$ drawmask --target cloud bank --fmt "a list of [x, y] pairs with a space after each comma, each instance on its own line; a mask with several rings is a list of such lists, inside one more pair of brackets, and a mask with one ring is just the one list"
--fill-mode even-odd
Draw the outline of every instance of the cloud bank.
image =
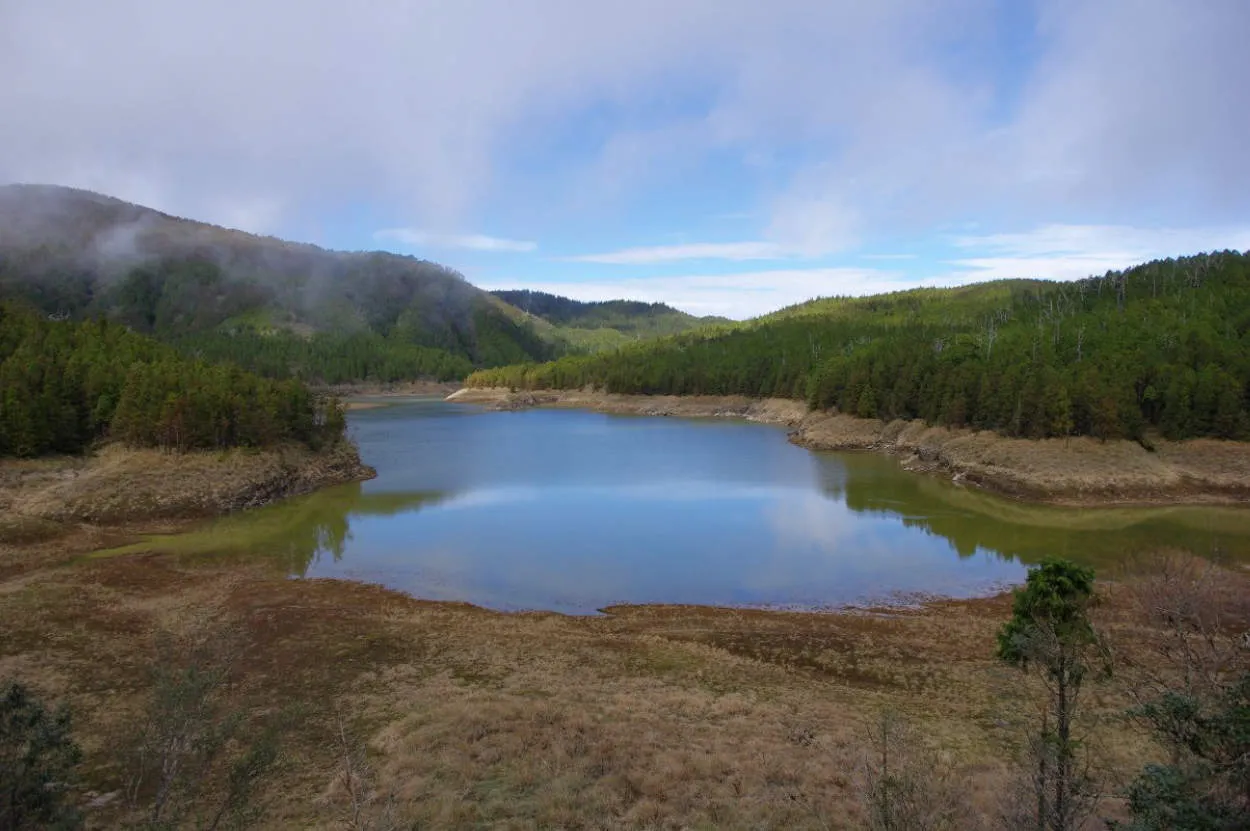
[[[978, 244], [953, 268], [993, 275], [1040, 259], [1013, 252], [1002, 236], [1058, 227], [1200, 229], [1166, 240], [1174, 246], [1227, 242], [1212, 231], [1243, 227], [1250, 216], [1250, 49], [1250, 5], [1242, 0], [1053, 0], [1036, 2], [893, 0], [632, 0], [420, 0], [155, 3], [149, 1], [7, 0], [0, 10], [0, 181], [40, 181], [92, 188], [185, 216], [320, 242], [326, 228], [348, 227], [366, 214], [385, 242], [455, 251], [526, 255], [538, 249], [591, 265], [640, 267], [691, 260], [760, 261], [799, 258], [821, 268], [844, 256], [979, 223]], [[693, 219], [715, 215], [743, 218], [742, 232], [728, 242]], [[1183, 251], [1103, 234], [1124, 251]], [[1092, 268], [1105, 258], [1066, 254], [1073, 267]], [[679, 231], [688, 244], [656, 245]]]

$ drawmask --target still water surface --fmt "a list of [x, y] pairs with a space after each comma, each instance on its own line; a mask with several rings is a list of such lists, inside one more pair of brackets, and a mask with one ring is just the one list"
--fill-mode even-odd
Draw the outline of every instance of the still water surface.
[[623, 417], [564, 410], [497, 412], [432, 400], [412, 400], [348, 416], [364, 460], [378, 470], [378, 477], [221, 520], [190, 534], [149, 540], [141, 546], [193, 556], [264, 558], [294, 577], [340, 577], [376, 582], [422, 598], [465, 601], [504, 610], [539, 609], [585, 614], [615, 603], [684, 603], [813, 608], [904, 598], [912, 594], [976, 595], [1022, 579], [1027, 564], [1054, 553], [1106, 568], [1135, 552], [1169, 545], [1234, 560], [1250, 560], [1250, 511], [1228, 508], [1068, 509], [1021, 504], [902, 470], [895, 459], [873, 454], [816, 454], [789, 444], [781, 428], [726, 420]]

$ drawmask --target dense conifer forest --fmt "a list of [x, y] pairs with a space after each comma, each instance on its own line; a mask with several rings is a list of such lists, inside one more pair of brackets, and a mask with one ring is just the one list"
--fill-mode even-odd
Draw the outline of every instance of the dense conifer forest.
[[635, 339], [661, 335], [677, 334], [710, 323], [726, 323], [725, 318], [697, 317], [665, 304], [626, 300], [586, 302], [534, 290], [493, 290], [493, 295], [528, 314], [541, 318], [554, 326], [587, 330], [610, 329]]
[[137, 446], [178, 450], [257, 447], [295, 441], [316, 448], [340, 439], [346, 426], [338, 402], [314, 396], [302, 382], [265, 379], [234, 366], [189, 359], [170, 347], [107, 320], [76, 322], [49, 319], [44, 315], [16, 305], [0, 303], [0, 456], [32, 457], [52, 453], [78, 454], [103, 438]]
[[1039, 438], [1075, 435], [1146, 440], [1152, 430], [1174, 439], [1202, 436], [1250, 439], [1247, 392], [1250, 387], [1250, 255], [1228, 251], [1159, 261], [1074, 282], [1001, 281], [953, 289], [921, 289], [863, 298], [815, 300], [744, 324], [714, 327], [621, 348], [613, 352], [475, 372], [468, 384], [534, 389], [595, 387], [613, 393], [748, 395], [805, 399], [813, 408], [832, 409], [868, 418], [921, 419], [933, 424], [994, 429], [1007, 435]]

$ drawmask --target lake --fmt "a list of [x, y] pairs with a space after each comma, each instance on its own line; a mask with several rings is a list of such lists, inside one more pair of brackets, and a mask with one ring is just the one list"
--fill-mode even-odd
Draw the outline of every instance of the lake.
[[964, 597], [989, 593], [1023, 579], [1027, 565], [1056, 554], [1111, 570], [1135, 552], [1171, 546], [1233, 561], [1250, 560], [1250, 510], [1190, 507], [1075, 509], [1023, 504], [901, 469], [897, 459], [869, 453], [813, 453], [788, 443], [785, 429], [732, 420], [626, 417], [570, 410], [491, 411], [434, 400], [412, 399], [349, 414], [350, 429], [377, 478], [225, 518], [185, 535], [150, 538], [134, 548], [177, 552], [188, 557], [264, 559], [293, 577], [335, 577], [374, 582], [426, 599], [464, 601], [496, 609], [590, 613], [616, 603], [670, 603], [813, 609], [906, 600], [929, 595]]

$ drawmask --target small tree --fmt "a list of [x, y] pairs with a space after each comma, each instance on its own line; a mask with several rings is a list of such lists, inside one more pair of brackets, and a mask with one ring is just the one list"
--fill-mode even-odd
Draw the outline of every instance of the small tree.
[[255, 800], [259, 787], [278, 762], [279, 718], [258, 730], [248, 728], [243, 710], [232, 707], [228, 694], [239, 647], [233, 631], [211, 629], [182, 640], [165, 631], [158, 636], [151, 700], [139, 738], [128, 790], [136, 821], [153, 828], [179, 827], [190, 822], [207, 829], [246, 824], [257, 812]]
[[1012, 616], [998, 635], [998, 657], [1037, 675], [1048, 693], [1039, 732], [1030, 745], [1032, 791], [1036, 801], [1029, 824], [1041, 831], [1068, 831], [1077, 827], [1094, 805], [1092, 783], [1078, 760], [1079, 743], [1072, 732], [1082, 686], [1091, 666], [1091, 657], [1100, 645], [1088, 615], [1096, 600], [1093, 571], [1064, 560], [1049, 559], [1029, 571], [1025, 587], [1015, 593]]
[[934, 754], [926, 749], [905, 721], [893, 712], [885, 711], [873, 726], [870, 737], [872, 756], [867, 760], [861, 796], [867, 815], [866, 827], [872, 831], [940, 831], [969, 828], [969, 816], [957, 784], [947, 765], [941, 764]]
[[1245, 647], [1243, 630], [1250, 608], [1245, 583], [1236, 575], [1200, 558], [1177, 552], [1165, 552], [1148, 559], [1146, 574], [1125, 581], [1126, 590], [1138, 611], [1138, 622], [1144, 625], [1149, 650], [1137, 664], [1133, 694], [1138, 703], [1129, 714], [1149, 729], [1169, 757], [1166, 763], [1146, 765], [1126, 791], [1133, 821], [1121, 827], [1134, 831], [1250, 829], [1250, 652]]
[[1217, 700], [1209, 704], [1183, 692], [1170, 693], [1135, 711], [1135, 715], [1148, 723], [1163, 743], [1182, 750], [1169, 765], [1148, 764], [1127, 791], [1132, 820], [1126, 827], [1130, 831], [1243, 831], [1250, 828], [1250, 671], [1228, 687]]
[[70, 733], [70, 716], [65, 708], [50, 712], [19, 683], [10, 682], [0, 687], [0, 831], [30, 828], [76, 828], [82, 823], [78, 813], [66, 800], [67, 786], [73, 779], [81, 754]]

